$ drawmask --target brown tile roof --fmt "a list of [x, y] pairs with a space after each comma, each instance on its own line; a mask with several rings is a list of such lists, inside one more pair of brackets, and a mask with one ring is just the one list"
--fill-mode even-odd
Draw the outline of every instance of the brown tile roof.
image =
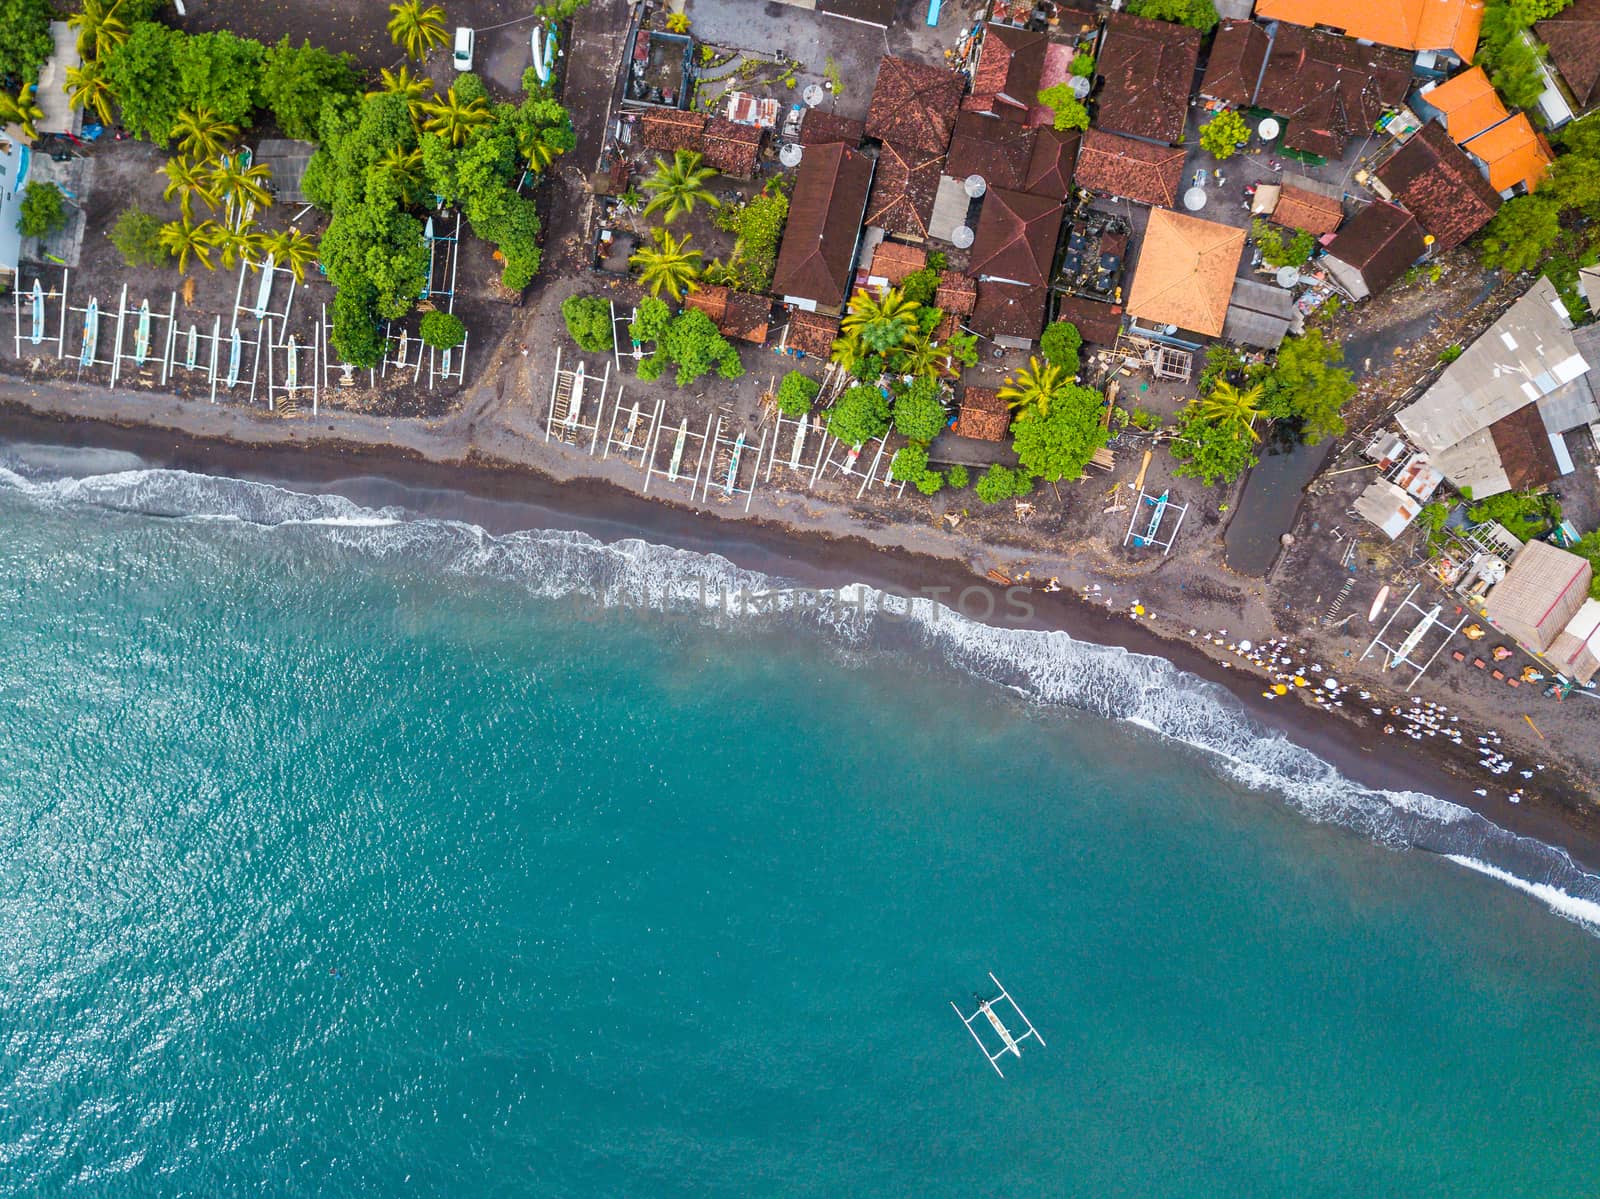
[[866, 130], [867, 135], [886, 142], [896, 142], [909, 148], [942, 154], [948, 145], [965, 88], [965, 76], [951, 69], [926, 65], [899, 58], [886, 56], [882, 59], [873, 92]]
[[858, 147], [865, 137], [865, 122], [818, 108], [810, 108], [803, 115], [799, 141], [804, 146], [822, 145], [831, 142], [842, 142], [853, 148]]
[[1397, 206], [1378, 200], [1346, 222], [1329, 246], [1328, 253], [1357, 270], [1372, 293], [1380, 292], [1399, 279], [1423, 252], [1422, 231], [1412, 215]]
[[879, 244], [873, 255], [870, 272], [874, 276], [886, 278], [891, 286], [898, 286], [910, 274], [925, 267], [928, 253], [924, 248], [886, 240]]
[[1095, 72], [1104, 78], [1094, 123], [1097, 128], [1168, 144], [1182, 141], [1201, 40], [1198, 31], [1182, 25], [1119, 13], [1109, 15]]
[[945, 270], [940, 274], [940, 280], [934, 301], [935, 306], [948, 313], [963, 316], [970, 314], [975, 307], [977, 296], [977, 284], [957, 271]]
[[985, 27], [984, 38], [972, 84], [973, 97], [982, 102], [986, 110], [1012, 109], [1020, 119], [1037, 98], [1048, 42], [1047, 35], [1006, 25], [990, 24]]
[[1267, 56], [1269, 40], [1265, 30], [1253, 21], [1228, 19], [1222, 21], [1217, 30], [1208, 62], [1199, 90], [1200, 94], [1242, 107], [1254, 105], [1257, 87]]
[[988, 336], [1009, 336], [1032, 340], [1037, 339], [1043, 329], [1047, 299], [1046, 287], [1001, 282], [979, 281], [977, 302], [967, 324], [973, 329]]
[[991, 188], [985, 196], [967, 273], [976, 278], [988, 277], [1041, 286], [1048, 282], [1064, 212], [1060, 201], [1008, 190]]
[[1401, 204], [1415, 216], [1425, 231], [1434, 236], [1436, 253], [1455, 248], [1485, 225], [1501, 205], [1501, 197], [1440, 125], [1429, 122], [1377, 170], [1377, 176]]
[[1114, 345], [1121, 328], [1123, 310], [1122, 306], [1098, 301], [1078, 296], [1061, 297], [1057, 304], [1056, 319], [1069, 321], [1077, 328], [1084, 342], [1107, 346]]
[[1151, 211], [1127, 305], [1130, 314], [1156, 324], [1167, 325], [1213, 337], [1221, 335], [1246, 239], [1245, 230], [1164, 209]]
[[1255, 13], [1262, 20], [1278, 20], [1300, 26], [1325, 26], [1340, 30], [1350, 38], [1361, 39], [1405, 50], [1451, 50], [1463, 61], [1471, 61], [1476, 48], [1484, 9], [1483, 0], [1256, 0]]
[[1076, 183], [1087, 190], [1128, 198], [1146, 204], [1169, 207], [1176, 204], [1181, 187], [1186, 152], [1182, 147], [1172, 148], [1160, 146], [1091, 129], [1084, 133], [1076, 169]]
[[1008, 431], [1011, 420], [1007, 403], [999, 398], [997, 389], [984, 387], [966, 386], [963, 392], [955, 433], [959, 436], [997, 442], [1002, 441]]
[[1561, 469], [1556, 460], [1547, 429], [1536, 404], [1530, 403], [1488, 426], [1490, 434], [1511, 490], [1523, 490], [1549, 484], [1561, 477]]
[[685, 307], [695, 309], [704, 313], [716, 324], [720, 325], [725, 318], [730, 290], [727, 286], [701, 283], [697, 290], [687, 293], [684, 302]]
[[670, 151], [681, 149], [702, 150], [702, 135], [706, 121], [705, 115], [679, 110], [652, 110], [644, 113], [640, 120], [640, 143], [650, 149]]
[[990, 187], [1017, 189], [1024, 183], [1033, 150], [1035, 131], [1019, 124], [972, 112], [961, 112], [957, 118], [944, 173], [960, 180], [975, 174], [983, 177]]
[[1032, 194], [1063, 200], [1071, 194], [1074, 171], [1081, 140], [1077, 131], [1060, 132], [1048, 127], [1041, 127], [1036, 131], [1032, 153], [1021, 189]]
[[718, 324], [719, 331], [725, 335], [756, 344], [763, 344], [768, 336], [773, 302], [767, 297], [734, 292], [727, 297], [724, 317]]
[[774, 291], [780, 295], [804, 297], [830, 309], [840, 307], [849, 293], [853, 265], [874, 164], [868, 156], [837, 142], [807, 150], [798, 170], [790, 204], [790, 212], [774, 272]]
[[922, 238], [927, 237], [944, 162], [942, 155], [917, 150], [886, 142], [880, 152], [865, 219], [866, 224], [880, 227], [889, 232]]
[[827, 358], [840, 334], [841, 324], [840, 319], [798, 309], [792, 314], [785, 339], [786, 345], [812, 356]]
[[1343, 219], [1342, 203], [1338, 199], [1285, 183], [1281, 188], [1278, 202], [1269, 219], [1272, 223], [1303, 230], [1319, 237], [1337, 230]]
[[1600, 99], [1600, 0], [1577, 0], [1566, 10], [1534, 24], [1534, 32], [1549, 50], [1550, 58], [1576, 99], [1581, 110], [1591, 107]]
[[1254, 103], [1287, 119], [1283, 139], [1285, 146], [1332, 159], [1342, 156], [1348, 140], [1368, 134], [1385, 108], [1403, 102], [1411, 82], [1411, 62], [1407, 54], [1381, 46], [1366, 45], [1317, 30], [1281, 24], [1274, 40]]
[[713, 116], [707, 119], [703, 135], [705, 163], [723, 174], [734, 178], [749, 179], [755, 174], [766, 131], [757, 126], [741, 125], [721, 116]]

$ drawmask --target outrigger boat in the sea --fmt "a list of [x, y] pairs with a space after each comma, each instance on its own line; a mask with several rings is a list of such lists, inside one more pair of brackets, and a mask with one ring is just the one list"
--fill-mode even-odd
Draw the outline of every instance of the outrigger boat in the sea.
[[35, 345], [42, 343], [44, 333], [44, 294], [40, 280], [36, 278], [31, 294], [31, 319], [30, 342]]
[[231, 330], [229, 358], [226, 379], [226, 386], [231, 389], [238, 382], [242, 355], [242, 339], [239, 331], [235, 325]]
[[150, 345], [150, 309], [147, 299], [141, 302], [134, 340], [134, 362], [141, 367], [146, 361]]
[[[991, 998], [974, 995], [977, 1006], [972, 1015], [964, 1015], [953, 1001], [951, 1006], [973, 1037], [997, 1074], [1004, 1076], [997, 1063], [997, 1059], [1007, 1053], [1021, 1059], [1021, 1043], [1030, 1037], [1036, 1039], [1041, 1047], [1046, 1046], [1041, 1036], [993, 973], [989, 971], [989, 977], [999, 991], [998, 995]], [[989, 1025], [1001, 1041], [1001, 1048], [992, 1052], [972, 1024], [981, 1015], [985, 1017]], [[1009, 1009], [1027, 1029], [1020, 1034], [1014, 1034], [1002, 1019], [995, 1006], [1002, 1003], [1008, 1005]]]
[[723, 490], [725, 496], [731, 497], [734, 493], [740, 459], [745, 443], [745, 433], [741, 431], [737, 438], [732, 452]]
[[80, 367], [89, 367], [94, 363], [97, 350], [99, 315], [97, 298], [91, 298], [86, 311], [83, 333], [83, 340], [79, 361]]

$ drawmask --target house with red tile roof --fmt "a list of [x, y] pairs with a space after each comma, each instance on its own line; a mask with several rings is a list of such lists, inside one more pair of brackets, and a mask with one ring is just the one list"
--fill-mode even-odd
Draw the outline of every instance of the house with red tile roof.
[[1020, 189], [1025, 181], [1035, 142], [1035, 130], [1017, 123], [975, 112], [963, 111], [957, 116], [944, 173], [959, 180], [978, 175], [992, 188]]
[[1466, 154], [1453, 142], [1442, 126], [1429, 122], [1376, 170], [1377, 178], [1396, 200], [1416, 217], [1423, 229], [1435, 238], [1435, 253], [1455, 248], [1487, 224], [1501, 205], [1501, 197]]
[[1549, 58], [1572, 97], [1576, 112], [1586, 112], [1600, 104], [1600, 0], [1575, 0], [1568, 8], [1534, 24], [1534, 33], [1549, 51]]
[[1382, 46], [1367, 45], [1318, 30], [1280, 24], [1272, 43], [1253, 104], [1270, 110], [1284, 120], [1283, 145], [1331, 160], [1341, 158], [1351, 139], [1367, 136], [1386, 108], [1403, 103], [1411, 83], [1411, 61], [1405, 53]]
[[953, 69], [932, 66], [886, 55], [881, 61], [872, 96], [866, 127], [867, 136], [929, 153], [942, 154], [948, 147], [966, 87], [966, 77]]
[[1322, 260], [1327, 270], [1352, 297], [1359, 300], [1381, 292], [1400, 279], [1421, 256], [1425, 248], [1422, 229], [1412, 214], [1395, 205], [1378, 200], [1349, 220], [1335, 237]]
[[807, 150], [799, 168], [791, 197], [789, 218], [781, 242], [774, 274], [773, 290], [787, 302], [804, 309], [838, 313], [849, 295], [874, 168], [873, 160], [862, 152], [836, 142]]
[[1012, 26], [991, 23], [986, 25], [978, 63], [973, 75], [971, 101], [982, 110], [1023, 123], [1039, 92], [1049, 39], [1045, 34]]
[[985, 197], [966, 273], [980, 280], [994, 280], [1042, 287], [1048, 283], [1064, 213], [1061, 201], [1003, 189], [991, 189]]
[[880, 150], [865, 220], [866, 225], [879, 227], [888, 232], [918, 239], [926, 239], [944, 164], [943, 155], [916, 150], [893, 143], [885, 143]]
[[1093, 125], [1100, 130], [1166, 144], [1182, 142], [1201, 42], [1200, 32], [1187, 26], [1115, 12], [1108, 17], [1095, 72], [1102, 78]]
[[1155, 206], [1172, 207], [1177, 203], [1186, 155], [1185, 148], [1162, 146], [1091, 129], [1083, 134], [1076, 169], [1076, 184], [1090, 191], [1120, 197]]

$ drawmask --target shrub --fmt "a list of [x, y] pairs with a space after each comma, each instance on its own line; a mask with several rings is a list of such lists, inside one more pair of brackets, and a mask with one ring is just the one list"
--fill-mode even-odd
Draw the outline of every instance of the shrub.
[[735, 246], [726, 268], [730, 283], [742, 290], [760, 293], [770, 288], [779, 245], [789, 210], [789, 198], [780, 191], [770, 189], [753, 198], [741, 207], [725, 207], [714, 217], [719, 227], [736, 235]]
[[931, 304], [938, 289], [940, 278], [938, 271], [925, 267], [906, 276], [901, 285], [901, 291], [907, 298], [921, 305]]
[[381, 362], [384, 351], [384, 341], [380, 332], [376, 290], [368, 280], [359, 278], [336, 290], [331, 310], [332, 328], [330, 339], [340, 361], [361, 368], [375, 367]]
[[1461, 357], [1464, 350], [1460, 344], [1453, 344], [1444, 348], [1438, 355], [1438, 361], [1442, 364], [1448, 364]]
[[1053, 126], [1057, 131], [1087, 130], [1089, 121], [1087, 109], [1073, 94], [1070, 85], [1061, 83], [1039, 91], [1038, 98], [1040, 104], [1050, 108], [1054, 112]]
[[958, 489], [965, 488], [969, 481], [969, 475], [967, 467], [959, 463], [948, 468], [946, 475], [947, 482], [952, 487]]
[[419, 333], [424, 344], [437, 349], [452, 349], [465, 341], [467, 332], [465, 325], [459, 318], [449, 313], [437, 311], [424, 313], [420, 320]]
[[1240, 114], [1231, 109], [1219, 113], [1209, 122], [1200, 128], [1200, 140], [1202, 148], [1218, 160], [1224, 160], [1236, 153], [1240, 146], [1248, 140], [1250, 130], [1248, 124]]
[[799, 371], [790, 371], [784, 377], [777, 390], [777, 404], [780, 411], [786, 416], [797, 417], [809, 412], [820, 389], [818, 382]]
[[568, 332], [582, 349], [591, 352], [603, 352], [613, 349], [614, 337], [609, 303], [599, 297], [587, 296], [572, 296], [563, 301], [561, 310]]
[[1032, 478], [1025, 470], [1008, 468], [997, 464], [990, 466], [976, 484], [975, 492], [979, 500], [986, 504], [996, 504], [1012, 498], [1022, 498], [1031, 493], [1033, 488]]
[[1211, 0], [1130, 0], [1127, 11], [1143, 17], [1185, 24], [1204, 33], [1208, 32], [1219, 22], [1219, 15]]
[[1065, 320], [1052, 323], [1044, 332], [1040, 340], [1041, 352], [1046, 361], [1060, 367], [1069, 377], [1075, 375], [1079, 368], [1079, 349], [1082, 343], [1081, 335], [1073, 324]]
[[687, 386], [714, 370], [725, 379], [737, 379], [743, 375], [744, 367], [736, 349], [722, 336], [708, 316], [698, 309], [691, 309], [673, 318], [660, 335], [655, 352], [639, 364], [638, 377], [649, 382], [661, 376], [668, 364], [677, 365], [676, 382], [679, 387]]
[[1085, 52], [1076, 53], [1071, 61], [1070, 72], [1074, 76], [1088, 77], [1092, 75], [1096, 61], [1092, 54]]
[[164, 265], [170, 256], [159, 237], [162, 221], [156, 216], [134, 205], [122, 210], [108, 235], [128, 266], [135, 267], [155, 267]]
[[629, 332], [632, 339], [641, 343], [658, 341], [666, 330], [671, 320], [672, 313], [666, 302], [657, 297], [652, 296], [642, 299], [636, 310], [636, 315], [629, 327]]
[[1258, 218], [1252, 222], [1252, 236], [1261, 249], [1263, 260], [1267, 265], [1275, 267], [1303, 265], [1309, 260], [1317, 243], [1309, 232], [1296, 229], [1290, 239], [1285, 241], [1285, 231]]
[[934, 251], [928, 255], [926, 262], [927, 269], [941, 272], [948, 268], [948, 256], [942, 251]]
[[857, 385], [845, 390], [828, 414], [827, 419], [829, 431], [840, 440], [850, 445], [860, 445], [887, 432], [890, 424], [890, 411], [888, 401], [876, 386]]
[[55, 184], [35, 182], [26, 183], [19, 215], [18, 228], [24, 237], [43, 237], [63, 227], [67, 220], [63, 193]]

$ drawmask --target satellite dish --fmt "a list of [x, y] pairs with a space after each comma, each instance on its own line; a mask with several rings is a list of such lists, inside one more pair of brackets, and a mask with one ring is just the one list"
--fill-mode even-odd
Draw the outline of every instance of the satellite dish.
[[975, 239], [974, 231], [969, 226], [961, 225], [952, 232], [951, 241], [957, 248], [964, 249], [970, 248], [973, 244]]
[[806, 86], [802, 94], [802, 99], [807, 106], [814, 108], [822, 102], [826, 94], [820, 85], [814, 83]]
[[1195, 186], [1186, 190], [1183, 197], [1183, 205], [1188, 211], [1197, 212], [1204, 208], [1207, 201], [1207, 194], [1202, 187]]
[[1300, 282], [1300, 277], [1298, 269], [1290, 264], [1278, 268], [1275, 276], [1277, 284], [1284, 289], [1292, 288]]
[[968, 176], [964, 182], [963, 186], [967, 195], [972, 198], [977, 198], [986, 194], [987, 186], [986, 180], [980, 175], [974, 174]]
[[1092, 87], [1092, 83], [1090, 79], [1084, 76], [1073, 75], [1068, 82], [1074, 97], [1080, 101], [1087, 97]]
[[785, 143], [780, 148], [778, 156], [781, 164], [786, 167], [793, 168], [799, 164], [803, 156], [803, 147], [796, 143]]
[[1281, 132], [1280, 122], [1276, 118], [1268, 117], [1261, 120], [1258, 126], [1258, 134], [1263, 141], [1271, 141], [1277, 138]]

